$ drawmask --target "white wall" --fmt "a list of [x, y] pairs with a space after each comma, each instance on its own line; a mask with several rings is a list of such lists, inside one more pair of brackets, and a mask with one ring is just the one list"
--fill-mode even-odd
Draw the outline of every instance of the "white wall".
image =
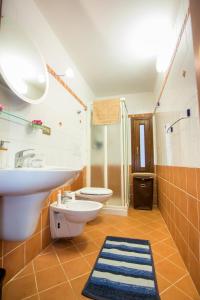
[[[189, 5], [189, 0], [182, 0], [180, 1], [179, 2], [179, 7], [177, 11], [177, 15], [175, 23], [173, 27], [174, 40], [177, 41], [178, 38], [181, 30], [182, 24], [183, 26], [184, 19], [186, 15]], [[165, 76], [167, 71], [164, 73], [157, 73], [157, 75], [153, 93], [154, 93], [155, 105], [157, 101], [160, 93], [161, 91]]]
[[[157, 108], [154, 120], [154, 143], [156, 140], [156, 146], [154, 158], [155, 160], [155, 164], [164, 165], [169, 165], [195, 167], [199, 167], [200, 165], [199, 155], [200, 151], [200, 135], [199, 112], [199, 108], [196, 83], [194, 61], [193, 44], [192, 40], [191, 23], [190, 19], [189, 19], [179, 47], [166, 85], [162, 96], [160, 100], [161, 107]], [[181, 0], [177, 18], [174, 28], [177, 38], [180, 33], [189, 5], [189, 0]], [[154, 92], [156, 105], [164, 80], [166, 74], [160, 73], [157, 77]], [[191, 108], [191, 117], [181, 121], [175, 125], [173, 133], [166, 133], [165, 127], [168, 126], [179, 118], [186, 115], [186, 109]], [[186, 72], [186, 77], [181, 76], [184, 69]]]
[[136, 114], [151, 113], [153, 112], [155, 100], [154, 95], [155, 94], [148, 92], [144, 93], [140, 93], [130, 94], [124, 95], [129, 115], [130, 114]]
[[95, 100], [111, 99], [118, 98], [125, 98], [126, 106], [127, 106], [128, 114], [138, 114], [149, 113], [153, 112], [154, 107], [155, 103], [155, 97], [153, 92], [144, 92], [146, 93], [141, 93], [125, 94], [121, 95], [111, 96], [100, 98], [96, 98]]
[[[41, 130], [30, 130], [25, 126], [0, 118], [0, 140], [10, 140], [9, 149], [9, 167], [13, 166], [14, 162], [14, 155], [17, 151], [28, 148], [33, 148], [45, 154], [47, 165], [56, 165], [72, 167], [76, 165], [81, 166], [86, 165], [88, 155], [86, 147], [87, 135], [87, 114], [71, 95], [65, 91], [61, 85], [51, 76], [49, 76], [50, 83], [48, 92], [44, 102], [36, 105], [31, 105], [17, 99], [14, 95], [4, 88], [0, 86], [0, 102], [4, 105], [6, 110], [10, 111], [30, 120], [37, 119], [43, 120], [52, 130], [51, 136], [42, 135]], [[94, 95], [59, 41], [40, 12], [33, 0], [5, 0], [3, 7], [3, 15], [10, 17], [22, 26], [37, 45], [44, 58], [46, 63], [53, 67], [59, 73], [63, 73], [67, 67], [72, 67], [75, 73], [75, 77], [70, 84], [72, 88], [84, 101], [88, 103], [94, 99]], [[79, 115], [76, 113], [79, 109], [83, 112]], [[59, 122], [63, 123], [62, 127], [59, 126]]]
[[[175, 59], [173, 66], [161, 99], [161, 104], [156, 113], [156, 129], [157, 151], [157, 164], [162, 165], [169, 165], [193, 167], [200, 167], [200, 161], [199, 157], [200, 149], [200, 134], [199, 111], [194, 64], [194, 57], [192, 40], [191, 23], [189, 19], [177, 53]], [[191, 117], [181, 121], [174, 126], [174, 131], [171, 133], [166, 133], [166, 127], [167, 127], [179, 118], [186, 115], [186, 110], [191, 108]], [[186, 77], [181, 76], [184, 69], [186, 72]]]

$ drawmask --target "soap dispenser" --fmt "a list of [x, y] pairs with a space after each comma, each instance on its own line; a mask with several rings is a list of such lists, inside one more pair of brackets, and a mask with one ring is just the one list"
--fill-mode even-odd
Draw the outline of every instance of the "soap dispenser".
[[7, 158], [8, 149], [3, 145], [6, 143], [10, 143], [7, 141], [0, 140], [0, 169], [6, 168], [7, 166], [7, 162], [8, 156]]

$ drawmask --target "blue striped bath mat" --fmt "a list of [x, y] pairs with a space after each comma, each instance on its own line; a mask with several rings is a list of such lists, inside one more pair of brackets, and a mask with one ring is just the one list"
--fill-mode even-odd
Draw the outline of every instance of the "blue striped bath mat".
[[158, 300], [160, 299], [157, 286], [153, 261], [150, 245], [147, 240], [132, 239], [128, 238], [114, 237], [107, 237], [104, 243], [97, 259], [95, 265], [85, 286], [82, 293], [85, 296], [97, 300]]

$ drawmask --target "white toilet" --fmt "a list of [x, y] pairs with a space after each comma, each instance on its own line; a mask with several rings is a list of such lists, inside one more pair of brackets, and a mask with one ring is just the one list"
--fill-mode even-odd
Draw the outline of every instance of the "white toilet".
[[78, 200], [69, 200], [64, 204], [57, 205], [57, 202], [52, 203], [50, 206], [50, 226], [51, 234], [52, 238], [56, 238], [73, 237], [77, 236], [81, 234], [86, 223], [96, 218], [98, 214], [103, 206], [101, 203], [96, 202], [92, 201]]
[[111, 189], [104, 188], [90, 187], [84, 187], [86, 188], [82, 188], [76, 191], [75, 194], [77, 199], [84, 199], [98, 202], [103, 203], [105, 202], [112, 196], [113, 192]]

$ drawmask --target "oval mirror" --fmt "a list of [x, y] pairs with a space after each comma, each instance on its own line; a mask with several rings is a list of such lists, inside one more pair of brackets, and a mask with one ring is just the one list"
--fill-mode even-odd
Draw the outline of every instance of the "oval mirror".
[[21, 99], [29, 103], [36, 104], [41, 102], [44, 98], [47, 91], [48, 85], [48, 75], [46, 65], [42, 57], [37, 48], [22, 29], [15, 23], [9, 19], [3, 16], [1, 23], [0, 32], [0, 73], [1, 75], [0, 82], [7, 86]]

